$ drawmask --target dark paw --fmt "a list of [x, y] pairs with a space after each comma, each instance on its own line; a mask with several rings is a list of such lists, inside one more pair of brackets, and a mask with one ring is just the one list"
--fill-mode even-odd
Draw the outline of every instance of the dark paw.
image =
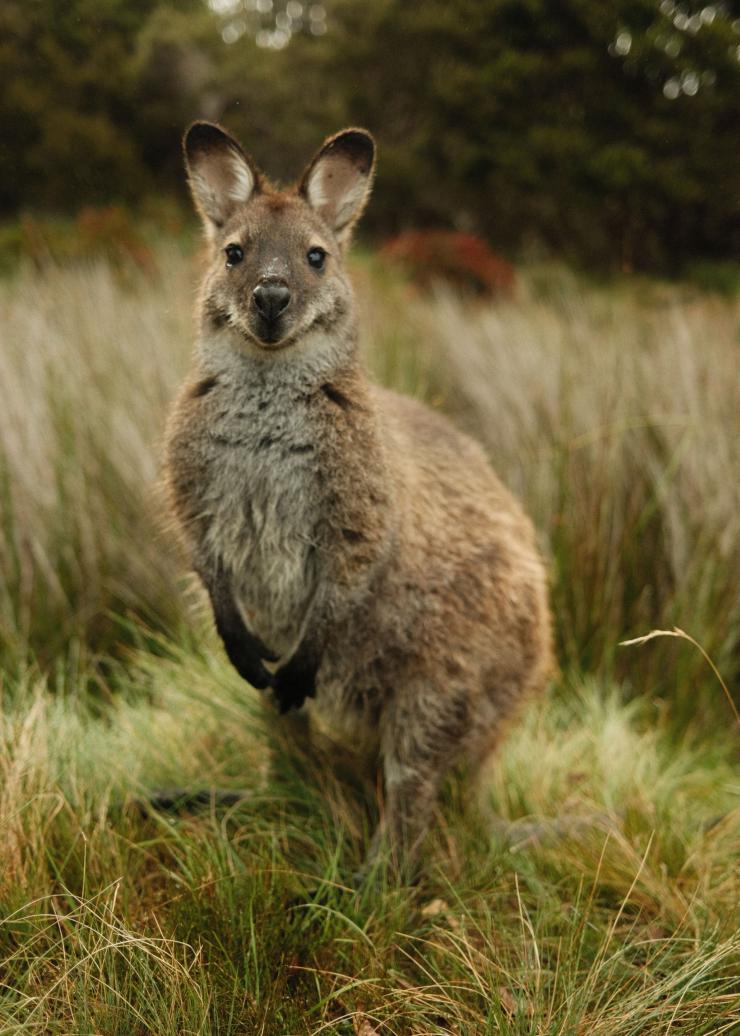
[[229, 638], [222, 636], [226, 652], [230, 661], [242, 678], [259, 690], [263, 690], [270, 686], [272, 676], [263, 663], [263, 658], [270, 658], [269, 654], [261, 654], [256, 645], [260, 642], [245, 635], [239, 638]]
[[227, 577], [221, 567], [217, 566], [216, 570], [212, 572], [205, 568], [198, 569], [210, 595], [216, 627], [230, 661], [240, 675], [256, 689], [265, 689], [271, 684], [271, 675], [264, 665], [263, 661], [277, 661], [276, 657], [259, 638], [249, 632], [235, 603]]
[[273, 680], [273, 686], [274, 696], [280, 713], [284, 714], [293, 708], [299, 709], [304, 703], [306, 698], [315, 696], [315, 670], [301, 665], [294, 665], [290, 662], [275, 673]]

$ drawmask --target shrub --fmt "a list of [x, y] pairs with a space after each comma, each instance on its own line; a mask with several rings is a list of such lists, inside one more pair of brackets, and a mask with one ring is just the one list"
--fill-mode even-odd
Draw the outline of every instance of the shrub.
[[446, 281], [459, 288], [471, 290], [481, 295], [494, 296], [507, 296], [512, 294], [515, 281], [515, 273], [512, 265], [492, 251], [484, 240], [472, 234], [441, 230], [415, 230], [404, 232], [388, 241], [381, 250], [381, 256], [404, 266], [415, 283], [422, 287], [428, 287], [435, 281]]

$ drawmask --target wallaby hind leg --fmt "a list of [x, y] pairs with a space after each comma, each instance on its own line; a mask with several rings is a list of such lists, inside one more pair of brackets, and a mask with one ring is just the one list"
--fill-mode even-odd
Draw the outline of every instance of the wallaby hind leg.
[[429, 828], [443, 780], [463, 750], [469, 719], [469, 696], [467, 690], [453, 691], [448, 688], [436, 692], [427, 686], [416, 695], [408, 694], [393, 705], [385, 722], [381, 743], [385, 796], [383, 815], [369, 849], [367, 866], [371, 866], [384, 847], [388, 847], [392, 866], [409, 877], [415, 868], [422, 842]]
[[407, 879], [412, 879], [416, 870], [421, 844], [430, 826], [445, 771], [431, 766], [417, 767], [399, 763], [397, 759], [386, 757], [383, 765], [385, 789], [383, 812], [370, 844], [365, 865], [360, 877], [387, 851], [392, 870]]

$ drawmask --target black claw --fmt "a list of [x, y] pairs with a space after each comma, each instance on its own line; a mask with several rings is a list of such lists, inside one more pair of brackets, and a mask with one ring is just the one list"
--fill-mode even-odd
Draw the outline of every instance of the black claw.
[[307, 697], [314, 697], [316, 692], [316, 663], [299, 649], [295, 656], [284, 666], [275, 673], [273, 684], [274, 695], [280, 713], [284, 714], [292, 708], [300, 708], [304, 703]]
[[219, 629], [228, 658], [237, 671], [246, 681], [259, 690], [263, 690], [270, 686], [272, 679], [272, 675], [264, 665], [260, 656], [246, 631], [244, 635], [238, 639], [226, 636]]

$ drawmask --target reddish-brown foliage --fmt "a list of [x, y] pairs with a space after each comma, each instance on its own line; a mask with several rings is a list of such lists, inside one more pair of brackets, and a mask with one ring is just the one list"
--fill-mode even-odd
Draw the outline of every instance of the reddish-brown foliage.
[[89, 206], [81, 210], [73, 221], [28, 215], [22, 217], [17, 227], [6, 233], [0, 243], [0, 251], [8, 254], [13, 260], [28, 259], [40, 268], [48, 261], [59, 262], [104, 258], [119, 268], [135, 267], [149, 274], [157, 272], [152, 250], [136, 218], [126, 208], [116, 205], [98, 208]]
[[416, 284], [427, 288], [433, 281], [444, 280], [480, 294], [496, 296], [510, 295], [514, 289], [515, 273], [513, 266], [493, 251], [483, 239], [473, 234], [441, 230], [417, 230], [404, 232], [385, 243], [380, 252], [382, 257], [403, 264]]

